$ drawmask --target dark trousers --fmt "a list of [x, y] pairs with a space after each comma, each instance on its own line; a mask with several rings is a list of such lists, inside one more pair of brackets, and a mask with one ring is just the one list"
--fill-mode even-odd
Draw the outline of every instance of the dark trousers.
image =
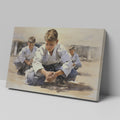
[[14, 63], [16, 67], [18, 70], [17, 74], [21, 75], [25, 75], [25, 71], [31, 68], [32, 66], [27, 65], [24, 61], [23, 63], [14, 61]]
[[[30, 85], [38, 86], [36, 85], [40, 86], [38, 85], [43, 85], [45, 80], [45, 76], [42, 74], [41, 73], [35, 74], [34, 70], [30, 70], [29, 72], [29, 69], [26, 76], [27, 80], [26, 78], [26, 82], [29, 86]], [[56, 81], [59, 81], [57, 82], [65, 80], [66, 81], [72, 81], [70, 80], [74, 81], [77, 75], [77, 71], [74, 69], [72, 69], [70, 74], [66, 77], [65, 75], [61, 75], [56, 78]], [[43, 65], [45, 70], [50, 71], [54, 71], [55, 72], [59, 70], [60, 70], [61, 64], [53, 64], [51, 65]]]

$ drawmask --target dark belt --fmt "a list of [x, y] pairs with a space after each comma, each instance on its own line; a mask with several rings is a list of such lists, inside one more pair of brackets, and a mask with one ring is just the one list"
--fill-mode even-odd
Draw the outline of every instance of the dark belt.
[[63, 65], [60, 63], [54, 63], [56, 64], [44, 65], [42, 66], [46, 69], [44, 70], [51, 71], [56, 71], [56, 67]]

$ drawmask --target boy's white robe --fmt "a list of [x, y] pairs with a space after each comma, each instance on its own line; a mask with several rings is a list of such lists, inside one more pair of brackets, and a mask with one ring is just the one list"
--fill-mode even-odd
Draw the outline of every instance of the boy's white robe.
[[52, 56], [50, 54], [45, 47], [45, 45], [43, 45], [39, 48], [38, 49], [35, 54], [35, 57], [34, 57], [32, 65], [33, 65], [33, 68], [36, 74], [38, 71], [39, 70], [45, 67], [42, 66], [45, 65], [49, 65], [57, 63], [62, 63], [62, 65], [60, 69], [63, 71], [66, 76], [68, 76], [71, 71], [73, 67], [72, 65], [72, 61], [70, 57], [70, 56], [66, 50], [61, 44], [57, 44], [54, 49]]

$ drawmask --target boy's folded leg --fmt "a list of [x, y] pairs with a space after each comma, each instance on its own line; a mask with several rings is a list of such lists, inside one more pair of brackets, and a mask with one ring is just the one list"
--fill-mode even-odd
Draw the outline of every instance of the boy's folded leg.
[[25, 74], [24, 70], [20, 68], [17, 72], [18, 75], [25, 75]]
[[65, 83], [69, 81], [75, 81], [77, 74], [78, 74], [76, 70], [74, 69], [72, 69], [70, 73], [67, 77], [65, 75], [61, 75], [56, 78], [56, 83], [64, 84]]
[[27, 64], [19, 62], [20, 63], [15, 63], [17, 70], [18, 68], [17, 74], [20, 75], [25, 75], [25, 71], [31, 68], [32, 67], [27, 65]]
[[75, 66], [74, 69], [76, 70], [80, 67], [77, 66]]
[[35, 75], [34, 69], [33, 71], [29, 71], [29, 69], [26, 73], [26, 84], [30, 85], [37, 86], [43, 85], [45, 80], [45, 76], [41, 74], [42, 75]]
[[23, 65], [23, 63], [15, 61], [14, 62], [14, 63], [17, 69], [20, 69]]
[[70, 74], [66, 77], [66, 81], [75, 81], [77, 74], [78, 74], [76, 70], [74, 69], [72, 69]]
[[74, 68], [76, 70], [83, 65], [79, 64], [76, 64]]

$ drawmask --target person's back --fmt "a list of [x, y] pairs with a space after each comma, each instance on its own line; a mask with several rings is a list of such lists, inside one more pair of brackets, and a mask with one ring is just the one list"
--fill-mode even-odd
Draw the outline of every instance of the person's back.
[[29, 38], [28, 41], [28, 46], [27, 46], [23, 48], [22, 49], [19, 53], [17, 57], [14, 62], [15, 65], [18, 70], [17, 74], [22, 75], [24, 75], [26, 70], [30, 68], [31, 68], [31, 67], [35, 53], [37, 49], [37, 47], [35, 45], [35, 41], [36, 41], [34, 37], [33, 36]]

